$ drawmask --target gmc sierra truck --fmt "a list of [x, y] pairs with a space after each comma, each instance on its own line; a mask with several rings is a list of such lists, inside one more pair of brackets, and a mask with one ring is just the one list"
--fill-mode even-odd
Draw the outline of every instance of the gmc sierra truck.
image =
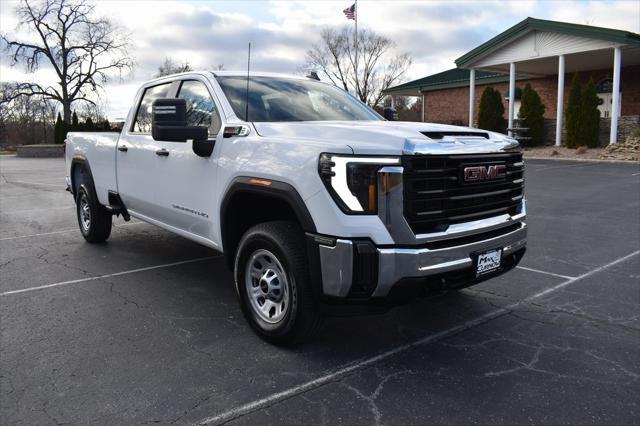
[[146, 82], [138, 91], [121, 133], [69, 133], [66, 142], [66, 183], [76, 202], [77, 219], [83, 236], [90, 243], [104, 242], [110, 235], [113, 215], [138, 218], [224, 253], [234, 274], [236, 290], [245, 318], [258, 335], [274, 344], [298, 341], [312, 334], [322, 317], [345, 309], [384, 309], [431, 292], [461, 289], [515, 268], [525, 252], [526, 238], [523, 159], [518, 142], [506, 135], [470, 128], [436, 124], [387, 121], [344, 90], [310, 78], [261, 73], [250, 75], [231, 72], [187, 72]]

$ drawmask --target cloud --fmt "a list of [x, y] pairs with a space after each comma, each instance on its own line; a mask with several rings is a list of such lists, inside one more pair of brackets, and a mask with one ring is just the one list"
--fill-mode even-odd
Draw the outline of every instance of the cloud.
[[[124, 84], [115, 79], [105, 89], [110, 116], [124, 117], [140, 83], [151, 78], [167, 55], [179, 61], [188, 61], [194, 68], [208, 68], [223, 63], [227, 69], [243, 70], [246, 66], [247, 43], [252, 42], [252, 67], [257, 70], [274, 72], [295, 73], [304, 62], [306, 50], [317, 40], [322, 27], [352, 25], [354, 21], [347, 21], [341, 11], [353, 1], [196, 1], [186, 2], [170, 1], [154, 2], [130, 0], [126, 2], [104, 0], [96, 3], [96, 13], [108, 17], [131, 34], [130, 54], [136, 59], [137, 67], [131, 78]], [[634, 1], [426, 1], [412, 1], [359, 1], [359, 26], [374, 30], [394, 40], [399, 51], [408, 52], [415, 58], [408, 79], [418, 78], [453, 67], [454, 59], [529, 16], [540, 18], [619, 28], [640, 32], [640, 2]], [[5, 57], [0, 64], [0, 77], [2, 81], [37, 78], [55, 85], [55, 75], [45, 67], [36, 75], [26, 76], [21, 68], [10, 68]], [[13, 30], [16, 23], [13, 13], [16, 2], [2, 2], [0, 9], [0, 27], [2, 32], [25, 37], [24, 33], [16, 34]]]

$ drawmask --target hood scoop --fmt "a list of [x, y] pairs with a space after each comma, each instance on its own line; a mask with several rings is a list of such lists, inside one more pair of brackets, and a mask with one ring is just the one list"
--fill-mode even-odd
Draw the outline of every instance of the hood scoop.
[[489, 139], [489, 134], [482, 132], [456, 131], [424, 131], [420, 133], [426, 136], [431, 139], [438, 140], [445, 139], [446, 136], [452, 137], [481, 137], [479, 138]]

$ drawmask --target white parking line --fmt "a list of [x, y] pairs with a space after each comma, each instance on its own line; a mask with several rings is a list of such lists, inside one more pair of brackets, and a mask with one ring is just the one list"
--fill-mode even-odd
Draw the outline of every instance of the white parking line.
[[640, 249], [628, 255], [576, 277], [570, 279], [503, 308], [500, 308], [448, 329], [422, 338], [415, 341], [384, 352], [375, 356], [352, 363], [344, 367], [302, 384], [237, 407], [201, 420], [196, 424], [220, 424], [297, 395], [335, 381], [354, 372], [363, 368], [385, 360], [418, 346], [427, 344], [437, 340], [451, 336], [486, 322], [509, 312], [513, 309], [525, 303], [533, 301], [558, 290], [568, 285], [576, 282], [624, 261], [640, 253]]
[[599, 164], [596, 162], [576, 162], [578, 163], [567, 164], [556, 166], [550, 166], [539, 168], [534, 169], [536, 172], [556, 169], [569, 168], [573, 168], [586, 167], [595, 165]]
[[15, 181], [11, 180], [13, 181], [4, 181], [8, 184], [23, 184], [34, 185], [53, 186], [57, 186], [63, 189], [65, 188], [65, 184], [64, 182], [56, 183], [48, 183], [52, 181], [47, 181], [47, 183], [40, 182], [20, 181]]
[[113, 277], [125, 275], [152, 270], [171, 267], [186, 264], [217, 258], [222, 256], [218, 255], [219, 256], [210, 256], [193, 259], [147, 267], [139, 268], [131, 270], [91, 277], [61, 282], [23, 289], [13, 290], [0, 293], [0, 297], [46, 289], [74, 284], [89, 282], [103, 279]]
[[72, 205], [68, 206], [62, 207], [46, 207], [35, 209], [14, 210], [6, 211], [1, 211], [0, 213], [4, 214], [25, 213], [42, 211], [61, 210], [72, 209], [76, 207]]
[[[76, 226], [75, 228], [70, 228], [62, 230], [42, 233], [25, 235], [20, 236], [8, 237], [0, 238], [0, 241], [4, 241], [22, 239], [35, 237], [66, 233], [79, 230]], [[131, 222], [117, 225], [113, 224], [114, 228], [118, 228], [121, 227], [142, 224], [146, 222], [137, 221], [139, 222]]]
[[[29, 197], [33, 197], [33, 194], [29, 193], [25, 193], [16, 195], [4, 195], [4, 194], [1, 189], [0, 192], [0, 202], [10, 199], [19, 198]], [[65, 195], [69, 196], [68, 193], [64, 192], [65, 191], [60, 191], [60, 193], [51, 192], [46, 195], [50, 194], [58, 196], [59, 195]]]
[[545, 271], [540, 270], [521, 266], [517, 266], [516, 268], [519, 269], [532, 272], [548, 275], [560, 278], [567, 279], [573, 279], [577, 277], [563, 275]]

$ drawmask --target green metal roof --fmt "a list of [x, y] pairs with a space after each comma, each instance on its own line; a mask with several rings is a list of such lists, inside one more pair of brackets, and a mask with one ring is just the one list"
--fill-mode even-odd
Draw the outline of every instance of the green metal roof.
[[474, 61], [479, 57], [510, 41], [513, 39], [533, 30], [554, 32], [594, 39], [604, 40], [612, 42], [634, 46], [640, 46], [640, 34], [633, 33], [628, 31], [599, 27], [546, 20], [537, 19], [529, 17], [462, 56], [455, 60], [457, 67], [464, 67]]
[[[458, 68], [448, 70], [390, 88], [385, 91], [386, 94], [392, 94], [400, 92], [405, 92], [413, 90], [417, 92], [443, 89], [446, 88], [469, 86], [470, 70]], [[476, 70], [475, 76], [476, 84], [484, 84], [508, 81], [510, 77], [506, 74]]]

